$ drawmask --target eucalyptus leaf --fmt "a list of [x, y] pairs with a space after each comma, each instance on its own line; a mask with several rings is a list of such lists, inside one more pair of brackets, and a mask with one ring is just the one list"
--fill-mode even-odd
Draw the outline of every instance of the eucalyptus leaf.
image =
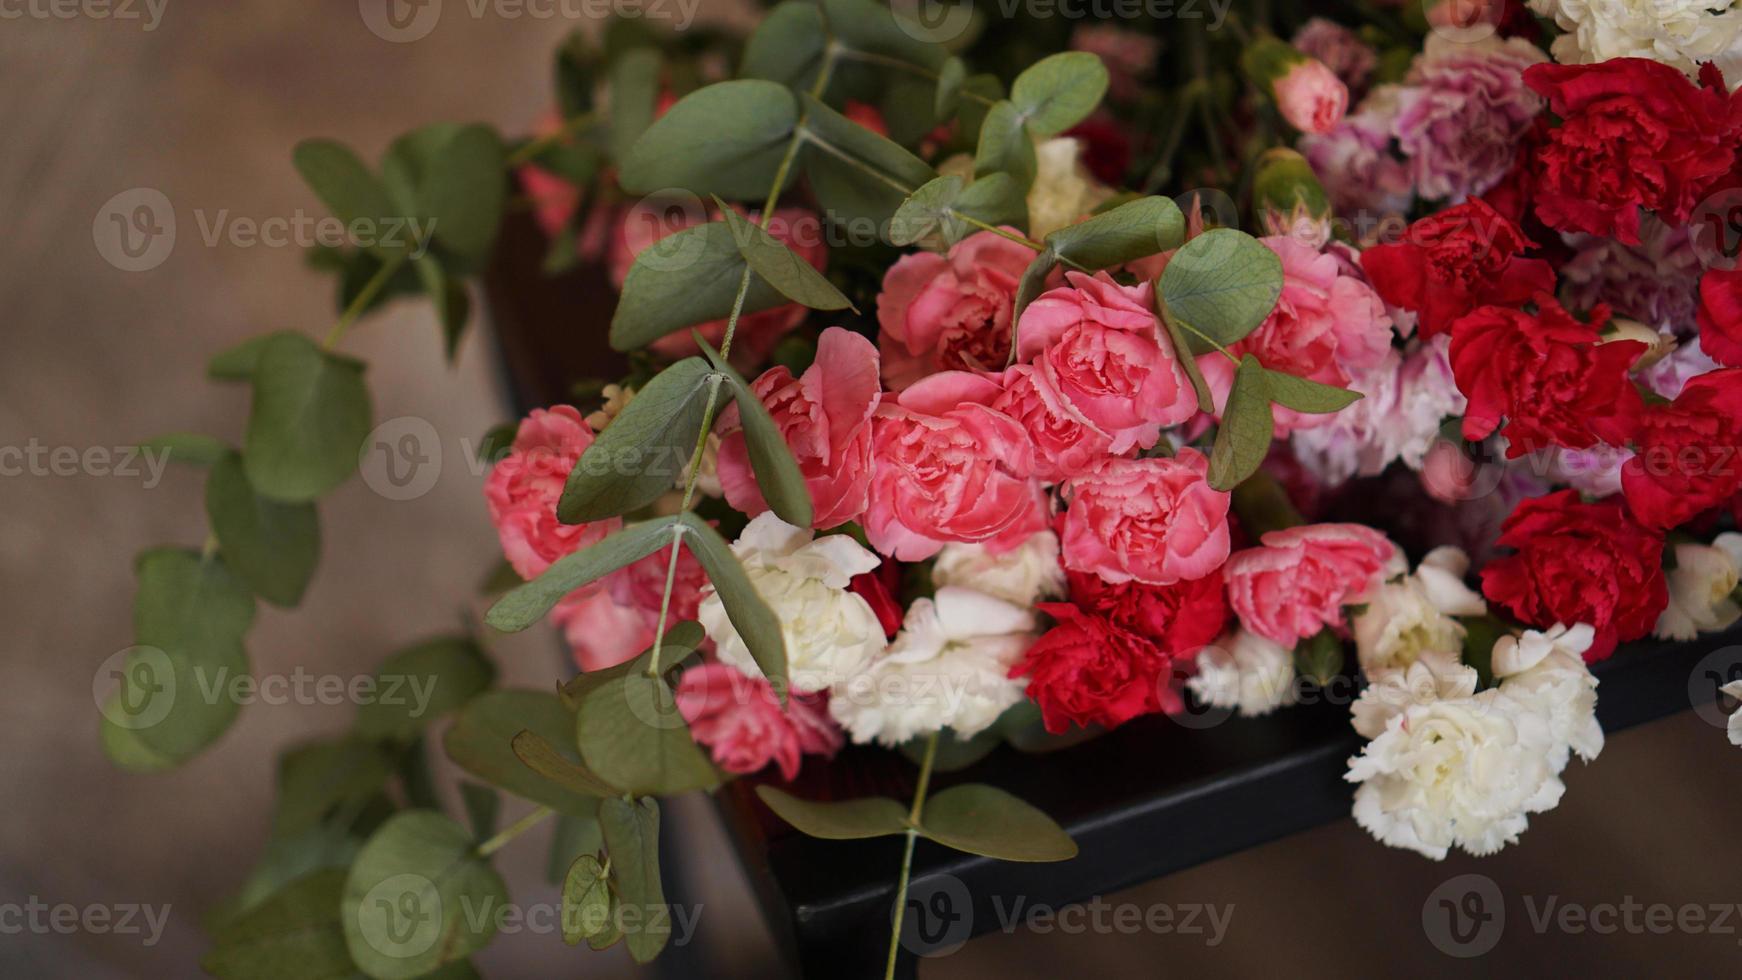
[[301, 336], [293, 331], [279, 331], [252, 337], [215, 355], [208, 363], [207, 372], [209, 378], [221, 381], [249, 381], [253, 379], [262, 350], [281, 336]]
[[[610, 343], [616, 351], [633, 351], [675, 331], [729, 317], [747, 265], [727, 221], [716, 221], [688, 227], [651, 244], [639, 251], [626, 277], [611, 324]], [[790, 301], [769, 283], [753, 275], [741, 312], [754, 313], [786, 304]]]
[[931, 180], [910, 194], [897, 210], [890, 224], [890, 239], [892, 244], [899, 246], [912, 245], [928, 237], [942, 233], [944, 223], [951, 217], [951, 210], [961, 194], [966, 182], [960, 175], [945, 175]]
[[1297, 412], [1316, 414], [1334, 413], [1362, 398], [1362, 392], [1331, 386], [1278, 371], [1266, 369], [1264, 373], [1265, 390], [1271, 400]]
[[619, 415], [605, 428], [572, 468], [557, 508], [558, 519], [571, 525], [624, 515], [652, 503], [675, 486], [694, 453], [710, 405], [717, 402], [720, 382], [705, 360], [693, 356], [668, 367], [639, 390]]
[[967, 78], [967, 71], [964, 62], [959, 58], [952, 56], [945, 61], [939, 70], [934, 103], [934, 114], [940, 119], [948, 119], [955, 114], [962, 101], [962, 87]]
[[[583, 671], [562, 685], [558, 693], [571, 708], [578, 708], [580, 702], [588, 693], [607, 682], [647, 668], [652, 650], [651, 646], [636, 657], [611, 667]], [[660, 644], [663, 664], [676, 665], [699, 648], [706, 638], [705, 632], [698, 622], [685, 621], [668, 628]]]
[[622, 792], [609, 784], [585, 767], [559, 752], [551, 742], [536, 732], [524, 730], [515, 735], [511, 743], [512, 751], [521, 762], [538, 775], [574, 793], [599, 797], [618, 795]]
[[569, 868], [562, 885], [562, 927], [564, 942], [571, 946], [605, 931], [610, 925], [611, 900], [609, 877], [594, 854], [581, 854]]
[[959, 138], [968, 146], [977, 147], [983, 130], [984, 123], [992, 107], [1004, 99], [1005, 91], [1003, 84], [996, 75], [983, 73], [967, 77], [961, 87], [962, 96], [957, 117], [960, 125]]
[[1263, 368], [1252, 354], [1246, 354], [1242, 359], [1223, 413], [1209, 463], [1208, 483], [1214, 490], [1229, 491], [1257, 471], [1269, 451], [1274, 432], [1274, 422]]
[[347, 876], [344, 869], [326, 869], [295, 880], [269, 898], [223, 925], [212, 935], [212, 949], [201, 959], [201, 968], [216, 977], [239, 980], [347, 980], [361, 976], [348, 951], [339, 910]]
[[449, 274], [433, 255], [425, 255], [414, 260], [412, 264], [426, 294], [434, 306], [442, 331], [444, 352], [450, 364], [456, 359], [459, 344], [470, 316], [471, 302], [463, 282]]
[[792, 93], [778, 83], [757, 79], [742, 79], [709, 85], [687, 95], [648, 128], [620, 162], [620, 175], [626, 191], [643, 195], [673, 188], [683, 188], [698, 194], [715, 193], [729, 199], [759, 199], [766, 195], [798, 122], [799, 109]]
[[908, 829], [907, 808], [887, 796], [828, 802], [803, 800], [770, 785], [760, 785], [755, 788], [758, 797], [781, 818], [808, 836], [834, 840], [866, 839], [903, 833]]
[[880, 227], [891, 219], [909, 193], [938, 176], [933, 168], [898, 144], [850, 120], [823, 103], [807, 95], [803, 97], [804, 112], [802, 131], [805, 144], [801, 159], [813, 193], [832, 221], [873, 221]]
[[459, 127], [432, 149], [430, 157], [420, 163], [421, 174], [416, 193], [419, 204], [418, 215], [430, 223], [426, 226], [440, 244], [456, 255], [474, 259], [487, 254], [494, 242], [506, 203], [507, 187], [506, 150], [499, 135], [488, 126], [474, 124]]
[[665, 517], [627, 527], [597, 543], [558, 560], [537, 578], [514, 589], [497, 601], [486, 614], [486, 624], [503, 632], [519, 632], [541, 620], [557, 602], [574, 590], [641, 559], [671, 543], [677, 517]]
[[499, 914], [510, 900], [504, 881], [475, 851], [471, 835], [458, 824], [434, 811], [410, 810], [395, 815], [379, 828], [360, 852], [344, 886], [341, 908], [346, 947], [362, 971], [379, 980], [408, 980], [465, 957], [488, 944], [496, 932]]
[[693, 739], [665, 679], [633, 673], [606, 682], [586, 695], [579, 705], [576, 735], [584, 763], [606, 783], [634, 795], [673, 795], [695, 789], [711, 790], [720, 784], [719, 774]]
[[639, 963], [650, 962], [663, 949], [670, 936], [669, 909], [665, 902], [659, 868], [659, 807], [654, 799], [627, 800], [611, 797], [600, 805], [600, 822], [611, 863], [611, 877], [622, 905], [636, 908], [638, 913], [628, 920], [636, 925], [625, 937], [632, 958]]
[[492, 787], [483, 784], [461, 780], [459, 786], [462, 801], [474, 839], [480, 841], [486, 840], [496, 832], [501, 801], [501, 794]]
[[596, 817], [579, 817], [567, 814], [559, 814], [554, 820], [551, 844], [546, 863], [545, 879], [551, 886], [560, 886], [573, 863], [579, 856], [598, 852], [603, 846], [602, 835]]
[[274, 838], [292, 838], [313, 831], [334, 811], [356, 812], [364, 802], [382, 791], [393, 768], [393, 762], [380, 747], [364, 739], [350, 736], [303, 744], [283, 754], [278, 761], [276, 805], [273, 818]]
[[853, 50], [882, 55], [935, 72], [948, 55], [941, 45], [925, 37], [923, 25], [899, 23], [891, 8], [873, 0], [821, 0], [831, 33], [845, 46]]
[[192, 433], [170, 433], [147, 441], [140, 446], [141, 450], [148, 454], [160, 454], [168, 462], [199, 466], [210, 466], [224, 459], [233, 453], [231, 447], [222, 440], [207, 435]]
[[512, 748], [512, 741], [521, 731], [535, 731], [548, 743], [568, 749], [562, 753], [573, 762], [578, 762], [578, 754], [573, 749], [574, 716], [552, 692], [510, 689], [486, 691], [468, 702], [445, 733], [442, 745], [449, 758], [471, 775], [502, 790], [584, 820], [591, 819], [597, 810], [597, 798], [572, 791], [533, 772], [517, 757]]
[[1277, 255], [1257, 240], [1235, 229], [1211, 229], [1186, 242], [1170, 260], [1157, 285], [1166, 316], [1178, 320], [1189, 329], [1193, 353], [1207, 353], [1216, 347], [1195, 335], [1202, 334], [1225, 348], [1241, 340], [1264, 321], [1274, 308], [1282, 288], [1282, 267]]
[[[1025, 190], [1010, 174], [994, 173], [974, 180], [963, 189], [952, 209], [954, 215], [975, 218], [979, 223], [997, 226], [1011, 225], [1026, 228], [1029, 221]], [[945, 224], [946, 235], [952, 244], [976, 230], [965, 222], [953, 220]]]
[[1170, 339], [1177, 361], [1185, 371], [1193, 386], [1199, 411], [1211, 415], [1215, 410], [1213, 394], [1193, 354], [1192, 342], [1175, 320], [1158, 311], [1158, 316]]
[[713, 527], [692, 512], [685, 512], [679, 518], [687, 529], [686, 542], [699, 559], [724, 607], [732, 627], [746, 645], [761, 671], [774, 687], [784, 706], [787, 689], [787, 658], [781, 622], [759, 594], [728, 544]]
[[231, 452], [213, 465], [206, 482], [205, 503], [209, 522], [230, 568], [256, 595], [280, 607], [298, 606], [318, 564], [321, 542], [318, 513], [313, 503], [283, 503], [260, 496], [249, 483], [241, 457]]
[[983, 178], [995, 173], [1008, 173], [1026, 193], [1033, 183], [1039, 168], [1035, 148], [1020, 111], [1009, 100], [1001, 100], [992, 106], [979, 129], [974, 171], [976, 178]]
[[107, 719], [133, 737], [117, 741], [117, 749], [131, 742], [146, 752], [133, 758], [134, 763], [155, 758], [179, 763], [199, 752], [227, 729], [241, 708], [235, 685], [247, 682], [250, 668], [242, 642], [256, 614], [254, 597], [217, 554], [205, 556], [181, 549], [164, 548], [144, 552], [136, 563], [138, 583], [134, 606], [134, 647], [129, 650], [119, 671], [120, 688]]
[[807, 483], [779, 427], [774, 421], [762, 401], [738, 372], [698, 333], [695, 339], [714, 369], [724, 376], [729, 391], [739, 410], [753, 473], [764, 498], [778, 517], [792, 526], [807, 528], [812, 524], [814, 513]]
[[792, 89], [809, 91], [823, 63], [828, 37], [821, 11], [815, 4], [801, 0], [787, 0], [769, 11], [747, 41], [738, 74], [742, 78], [764, 79]]
[[612, 60], [609, 71], [610, 85], [610, 146], [612, 159], [623, 160], [629, 157], [636, 142], [654, 121], [660, 89], [661, 57], [657, 48], [643, 47], [624, 52]]
[[376, 696], [360, 706], [356, 724], [357, 732], [369, 738], [404, 742], [416, 738], [434, 722], [459, 709], [494, 682], [496, 670], [474, 640], [467, 636], [434, 637], [393, 654], [376, 671]]
[[277, 334], [261, 348], [253, 376], [254, 401], [244, 437], [243, 460], [248, 481], [258, 494], [290, 503], [312, 500], [339, 486], [357, 469], [360, 451], [372, 425], [372, 412], [360, 362], [324, 351], [303, 335]]
[[[304, 180], [333, 214], [347, 225], [357, 223], [359, 227], [371, 224], [381, 230], [390, 219], [401, 216], [401, 212], [393, 205], [380, 179], [345, 145], [329, 139], [310, 139], [299, 143], [292, 152], [293, 164]], [[383, 234], [370, 250], [383, 255], [404, 251], [408, 242], [390, 241]]]
[[822, 273], [759, 225], [746, 219], [720, 199], [714, 200], [724, 215], [739, 253], [755, 274], [778, 290], [786, 298], [812, 309], [837, 310], [854, 306]]
[[920, 831], [923, 836], [954, 849], [1002, 860], [1022, 862], [1051, 862], [1069, 860], [1077, 855], [1077, 846], [1058, 824], [1040, 810], [1002, 790], [982, 783], [955, 786], [933, 795], [924, 805]]
[[1048, 279], [1056, 268], [1060, 260], [1056, 252], [1049, 245], [1036, 254], [1019, 281], [1014, 301], [1014, 310], [1011, 322], [1012, 337], [1011, 344], [1011, 354], [1013, 359], [1019, 356], [1020, 348], [1019, 326], [1022, 315], [1030, 303], [1045, 291]]
[[1043, 138], [1053, 136], [1070, 128], [1088, 116], [1101, 101], [1109, 85], [1108, 71], [1098, 55], [1080, 51], [1056, 53], [1028, 67], [1015, 80], [1012, 86], [1010, 99], [1034, 135]]
[[1060, 228], [1047, 236], [1046, 243], [1059, 258], [1088, 269], [1106, 269], [1179, 247], [1183, 239], [1185, 226], [1183, 214], [1175, 203], [1166, 197], [1152, 196], [1139, 198], [1079, 222]]

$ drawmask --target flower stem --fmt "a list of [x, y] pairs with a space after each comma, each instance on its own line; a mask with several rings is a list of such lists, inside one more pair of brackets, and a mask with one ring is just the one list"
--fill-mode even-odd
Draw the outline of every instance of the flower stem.
[[324, 340], [323, 347], [331, 350], [342, 340], [346, 333], [406, 260], [406, 253], [400, 252], [389, 257], [347, 306]]
[[896, 889], [892, 931], [884, 980], [893, 980], [900, 946], [901, 929], [905, 910], [905, 899], [911, 876], [912, 859], [939, 740], [939, 732], [933, 732], [928, 739], [908, 820], [904, 854]]
[[476, 853], [479, 858], [488, 857], [554, 813], [550, 807], [540, 806], [494, 836], [477, 846]]

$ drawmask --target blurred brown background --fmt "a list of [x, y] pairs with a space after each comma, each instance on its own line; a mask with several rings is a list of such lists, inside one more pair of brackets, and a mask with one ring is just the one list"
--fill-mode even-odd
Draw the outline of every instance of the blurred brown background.
[[[115, 450], [164, 431], [192, 430], [239, 438], [247, 396], [203, 379], [207, 356], [270, 328], [323, 332], [333, 319], [329, 282], [305, 269], [300, 248], [205, 240], [216, 224], [322, 214], [290, 166], [290, 147], [306, 135], [339, 137], [374, 159], [393, 135], [433, 120], [484, 120], [521, 133], [547, 105], [549, 53], [575, 22], [554, 6], [483, 5], [453, 0], [427, 38], [392, 44], [367, 29], [356, 0], [57, 4], [6, 0], [0, 25], [0, 302], [0, 446]], [[0, 476], [0, 602], [5, 602], [4, 682], [0, 696], [0, 977], [196, 977], [200, 913], [236, 889], [266, 836], [276, 750], [348, 724], [350, 706], [252, 705], [216, 747], [177, 772], [144, 778], [117, 773], [100, 755], [92, 688], [99, 663], [129, 643], [132, 555], [156, 543], [198, 544], [205, 530], [197, 472]], [[1742, 755], [1709, 723], [1690, 712], [1614, 738], [1597, 765], [1571, 768], [1565, 804], [1534, 822], [1522, 845], [1484, 862], [1458, 857], [1439, 865], [1373, 844], [1349, 821], [1263, 847], [1109, 899], [1142, 907], [1204, 903], [1234, 906], [1223, 941], [1170, 933], [998, 933], [921, 967], [926, 977], [1410, 973], [1712, 975], [1737, 963], [1741, 909], [1728, 920], [1729, 934], [1536, 933], [1529, 912], [1547, 902], [1691, 905], [1742, 902], [1736, 829], [1742, 825]], [[497, 554], [466, 448], [506, 413], [484, 331], [471, 334], [457, 369], [444, 365], [430, 308], [404, 301], [354, 331], [346, 348], [369, 362], [377, 418], [421, 417], [440, 432], [446, 463], [434, 490], [411, 501], [387, 501], [356, 479], [321, 504], [327, 548], [305, 606], [292, 614], [261, 607], [250, 650], [257, 672], [367, 674], [388, 651], [457, 622]], [[691, 852], [667, 867], [703, 908], [695, 953], [667, 975], [768, 976], [773, 949], [704, 800], [679, 806]], [[1492, 877], [1505, 897], [1508, 920], [1499, 947], [1474, 962], [1442, 956], [1423, 933], [1422, 905], [1444, 880], [1473, 870]], [[98, 253], [92, 224], [117, 193], [154, 188], [169, 200], [178, 226], [173, 252], [148, 271], [122, 271]], [[626, 956], [570, 950], [555, 935], [504, 935], [477, 961], [491, 977], [631, 975]], [[19, 910], [35, 901], [89, 908], [141, 903], [171, 910], [161, 941], [83, 930], [19, 930]], [[557, 669], [553, 638], [536, 631], [493, 644], [513, 683], [544, 685]], [[555, 902], [541, 880], [543, 833], [504, 852], [517, 901]], [[704, 0], [703, 18], [730, 17], [739, 4]]]

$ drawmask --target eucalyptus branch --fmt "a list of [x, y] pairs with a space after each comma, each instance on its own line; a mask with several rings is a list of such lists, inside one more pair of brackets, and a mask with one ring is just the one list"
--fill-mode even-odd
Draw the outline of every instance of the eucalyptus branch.
[[323, 346], [330, 350], [339, 343], [350, 328], [406, 261], [406, 252], [398, 252], [385, 260], [377, 271], [347, 306], [324, 340]]
[[[831, 44], [839, 55], [849, 60], [878, 65], [904, 71], [934, 81], [940, 81], [939, 74], [921, 65], [883, 54], [858, 50], [835, 44]], [[962, 88], [960, 96], [989, 108], [996, 104], [996, 100], [991, 99], [974, 92]]]
[[[998, 235], [1006, 239], [1030, 248], [1038, 252], [1044, 251], [1047, 246], [1043, 243], [990, 224], [950, 208], [950, 215], [975, 228]], [[1057, 256], [1059, 262], [1081, 272], [1090, 273], [1096, 271], [1065, 256]]]
[[554, 810], [547, 806], [540, 806], [494, 836], [478, 845], [474, 852], [480, 858], [487, 858], [522, 834], [553, 814]]
[[898, 955], [906, 894], [910, 883], [912, 860], [920, 822], [938, 747], [939, 733], [934, 731], [928, 738], [912, 805], [909, 813], [904, 854], [896, 889], [892, 931], [884, 980], [893, 980]]

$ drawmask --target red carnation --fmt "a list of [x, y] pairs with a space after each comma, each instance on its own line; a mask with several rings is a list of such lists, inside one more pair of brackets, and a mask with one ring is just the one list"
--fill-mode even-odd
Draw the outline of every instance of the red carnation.
[[1742, 367], [1742, 269], [1729, 270], [1710, 268], [1705, 271], [1699, 283], [1700, 302], [1697, 313], [1700, 347], [1712, 359], [1727, 367]]
[[1590, 623], [1596, 630], [1596, 639], [1584, 658], [1592, 662], [1610, 656], [1618, 641], [1637, 639], [1651, 630], [1669, 600], [1662, 565], [1664, 541], [1662, 534], [1634, 522], [1616, 500], [1583, 504], [1577, 492], [1570, 489], [1523, 501], [1505, 522], [1498, 543], [1517, 552], [1492, 562], [1481, 572], [1483, 595], [1532, 627], [1546, 628], [1557, 624]]
[[1615, 237], [1626, 244], [1639, 244], [1640, 206], [1656, 212], [1669, 226], [1684, 224], [1697, 203], [1734, 165], [1738, 117], [1719, 70], [1709, 63], [1702, 67], [1698, 87], [1675, 68], [1646, 59], [1624, 58], [1583, 65], [1536, 64], [1525, 71], [1525, 83], [1548, 100], [1551, 110], [1562, 119], [1536, 153], [1537, 176], [1534, 195], [1537, 214], [1553, 228]]
[[1637, 453], [1622, 468], [1622, 487], [1630, 511], [1645, 526], [1666, 529], [1682, 524], [1705, 510], [1721, 505], [1742, 490], [1742, 409], [1742, 367], [1713, 371], [1689, 380], [1671, 404], [1650, 406], [1642, 417], [1635, 440]]
[[1552, 292], [1555, 279], [1552, 267], [1541, 259], [1521, 257], [1523, 252], [1535, 247], [1515, 223], [1478, 198], [1420, 220], [1408, 227], [1401, 241], [1367, 248], [1360, 261], [1372, 284], [1388, 304], [1418, 313], [1418, 333], [1425, 338], [1447, 331], [1458, 318], [1484, 305], [1518, 306], [1539, 293]]
[[[1644, 405], [1628, 376], [1629, 367], [1647, 348], [1640, 341], [1599, 342], [1597, 327], [1576, 320], [1551, 298], [1543, 296], [1536, 314], [1499, 307], [1484, 307], [1458, 320], [1453, 330], [1449, 354], [1458, 389], [1469, 399], [1462, 426], [1465, 439], [1480, 440], [1495, 431], [1505, 419], [1509, 459], [1552, 445], [1580, 449], [1602, 442], [1624, 446]], [[1600, 305], [1593, 313], [1593, 323], [1608, 320], [1608, 309]]]
[[1117, 584], [1109, 583], [1093, 573], [1067, 572], [1071, 601], [1081, 608], [1105, 616], [1114, 624], [1153, 641], [1167, 656], [1191, 659], [1201, 648], [1219, 636], [1229, 616], [1220, 569], [1207, 576], [1160, 587], [1133, 581]]
[[1042, 603], [1036, 608], [1056, 618], [1058, 624], [1033, 643], [1011, 673], [1011, 677], [1028, 676], [1027, 695], [1039, 705], [1046, 730], [1057, 735], [1073, 725], [1115, 727], [1136, 716], [1155, 712], [1178, 703], [1174, 696], [1171, 658], [1152, 640], [1113, 623], [1109, 618], [1068, 603]]

